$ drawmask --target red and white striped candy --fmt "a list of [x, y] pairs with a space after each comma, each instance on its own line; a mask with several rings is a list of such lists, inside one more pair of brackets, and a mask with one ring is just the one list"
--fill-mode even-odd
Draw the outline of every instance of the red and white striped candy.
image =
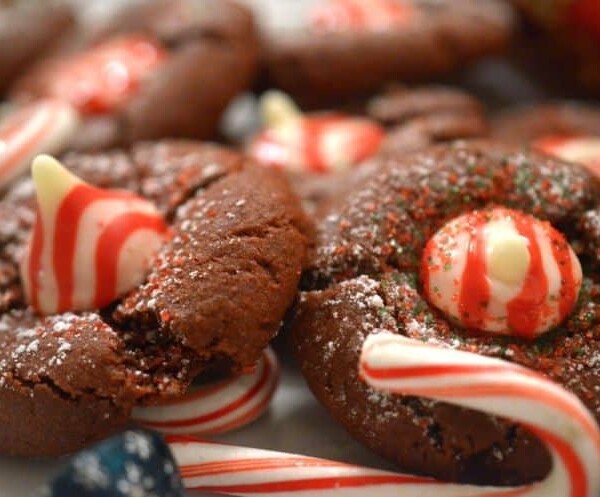
[[305, 173], [329, 173], [346, 170], [376, 154], [384, 137], [384, 129], [373, 121], [363, 118], [334, 113], [323, 113], [304, 116], [287, 95], [272, 91], [265, 94], [260, 101], [266, 128], [250, 143], [248, 153], [261, 164], [289, 171]]
[[28, 302], [43, 315], [68, 311], [101, 308], [141, 283], [145, 277], [149, 261], [166, 239], [168, 229], [162, 217], [151, 203], [131, 193], [118, 190], [103, 190], [85, 183], [68, 171], [51, 156], [39, 156], [33, 161], [32, 174], [37, 196], [38, 213], [34, 228], [21, 265], [21, 276]]
[[0, 120], [0, 188], [4, 187], [17, 177], [26, 171], [32, 159], [40, 153], [57, 153], [63, 150], [77, 129], [79, 122], [78, 114], [70, 105], [59, 100], [45, 99], [27, 105], [9, 110]]
[[600, 176], [600, 138], [595, 136], [547, 136], [534, 141], [533, 147], [545, 153], [567, 161], [578, 163], [584, 165], [593, 173]]
[[552, 473], [542, 482], [515, 488], [501, 488], [445, 483], [426, 478], [387, 472], [304, 456], [211, 443], [190, 437], [174, 436], [168, 438], [187, 488], [231, 495], [285, 497], [296, 496], [391, 497], [597, 497], [600, 493], [600, 429], [589, 412], [574, 395], [534, 372], [503, 361], [465, 352], [435, 347], [396, 335], [383, 333], [367, 337], [360, 360], [360, 376], [376, 390], [430, 398], [522, 422], [548, 446], [554, 460]]
[[413, 13], [413, 8], [407, 3], [401, 0], [330, 0], [330, 1], [317, 5], [310, 15], [310, 19], [312, 27], [319, 31], [373, 30], [383, 30], [406, 25]]
[[108, 40], [81, 53], [68, 57], [50, 61], [40, 66], [35, 74], [37, 96], [46, 96], [60, 99], [69, 102], [81, 112], [85, 114], [100, 114], [115, 111], [122, 107], [132, 95], [138, 91], [143, 82], [147, 78], [164, 62], [168, 55], [164, 48], [153, 39], [142, 35], [128, 35]]
[[280, 368], [277, 356], [269, 347], [263, 352], [263, 356], [253, 372], [220, 382], [195, 387], [187, 394], [166, 404], [151, 407], [137, 408], [133, 414], [133, 420], [148, 428], [166, 434], [191, 434], [201, 436], [213, 435], [237, 429], [250, 423], [263, 414], [268, 407], [279, 382]]
[[568, 316], [576, 303], [582, 281], [582, 270], [579, 260], [565, 237], [549, 224], [523, 212], [502, 207], [470, 212], [448, 222], [430, 238], [423, 252], [421, 270], [424, 291], [429, 301], [439, 309], [466, 328], [494, 333], [511, 334], [531, 339], [554, 328]]

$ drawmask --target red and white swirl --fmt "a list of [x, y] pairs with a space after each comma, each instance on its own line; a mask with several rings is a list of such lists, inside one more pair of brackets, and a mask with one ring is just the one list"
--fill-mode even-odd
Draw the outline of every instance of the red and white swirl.
[[44, 315], [68, 311], [102, 308], [142, 282], [145, 277], [150, 259], [165, 241], [167, 227], [162, 217], [151, 203], [129, 192], [96, 188], [79, 180], [50, 157], [40, 156], [34, 162], [32, 170], [38, 201], [38, 216], [21, 265], [22, 281], [29, 303]]
[[216, 383], [193, 387], [187, 394], [166, 404], [134, 409], [133, 420], [146, 427], [165, 434], [180, 434], [206, 436], [234, 430], [249, 424], [263, 414], [268, 407], [279, 383], [280, 369], [278, 358], [269, 347], [263, 352], [263, 356], [252, 373], [242, 375]]
[[79, 122], [78, 114], [70, 105], [59, 100], [49, 99], [45, 99], [20, 107], [10, 108], [0, 121], [0, 188], [4, 187], [17, 177], [25, 172], [29, 166], [32, 159], [40, 153], [58, 153], [64, 149], [77, 129]]
[[533, 141], [533, 148], [560, 159], [581, 164], [587, 167], [595, 175], [600, 176], [600, 138], [596, 136], [547, 136]]
[[600, 493], [600, 429], [589, 412], [577, 398], [559, 386], [531, 371], [503, 361], [452, 349], [438, 348], [397, 335], [382, 333], [369, 336], [364, 344], [360, 361], [360, 377], [376, 390], [402, 395], [411, 395], [433, 399], [507, 418], [524, 424], [546, 444], [554, 460], [553, 470], [544, 481], [520, 487], [483, 487], [440, 482], [429, 478], [393, 473], [304, 456], [207, 442], [193, 437], [171, 436], [168, 441], [178, 463], [186, 488], [237, 496], [305, 497], [317, 495], [347, 497], [413, 497], [417, 496], [457, 497], [597, 497]]
[[327, 113], [297, 118], [275, 127], [268, 128], [257, 136], [250, 144], [249, 155], [255, 158], [259, 163], [289, 171], [304, 173], [330, 173], [346, 170], [376, 154], [384, 137], [384, 131], [378, 124], [367, 119]]
[[373, 30], [383, 30], [406, 25], [413, 13], [413, 9], [408, 3], [401, 0], [328, 0], [316, 6], [310, 15], [310, 22], [315, 30], [322, 31]]
[[565, 237], [549, 224], [519, 211], [498, 207], [493, 209], [470, 212], [446, 223], [428, 242], [423, 253], [421, 273], [424, 291], [429, 301], [439, 309], [466, 328], [495, 333], [512, 334], [528, 338], [534, 338], [560, 324], [573, 309], [582, 283], [582, 272], [580, 262]]
[[159, 67], [168, 57], [168, 53], [157, 40], [142, 34], [129, 34], [107, 40], [80, 53], [43, 62], [25, 80], [35, 81], [32, 90], [25, 85], [22, 89], [17, 87], [14, 97], [21, 98], [50, 97], [68, 102], [84, 114], [101, 114], [113, 112], [120, 109], [138, 92], [142, 85]]

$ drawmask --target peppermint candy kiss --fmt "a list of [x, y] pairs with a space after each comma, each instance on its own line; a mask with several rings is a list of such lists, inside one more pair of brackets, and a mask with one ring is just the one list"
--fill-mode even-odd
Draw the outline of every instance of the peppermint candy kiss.
[[596, 136], [548, 136], [539, 139], [533, 142], [532, 147], [545, 153], [564, 160], [581, 164], [587, 167], [595, 175], [600, 176], [600, 138]]
[[249, 154], [262, 164], [290, 171], [305, 173], [328, 173], [346, 170], [376, 154], [384, 137], [384, 130], [374, 122], [364, 118], [353, 117], [335, 113], [323, 113], [311, 115], [303, 115], [288, 96], [280, 92], [272, 91], [266, 93], [261, 100], [261, 109], [266, 129], [253, 140], [249, 147]]
[[[146, 36], [133, 34], [110, 39], [85, 51], [74, 55], [45, 62], [35, 69], [33, 75], [37, 81], [33, 96], [46, 96], [68, 101], [83, 114], [105, 114], [121, 109], [131, 97], [137, 93], [146, 79], [150, 77], [168, 57], [167, 51], [155, 40]], [[15, 96], [21, 97], [18, 89]], [[29, 90], [26, 87], [23, 91], [27, 94]]]
[[422, 261], [422, 281], [425, 294], [431, 303], [465, 328], [495, 333], [513, 334], [528, 338], [534, 338], [560, 324], [574, 308], [582, 281], [582, 270], [578, 259], [566, 239], [548, 223], [521, 212], [498, 207], [490, 210], [475, 211], [459, 217], [447, 223], [430, 239], [425, 248]]
[[104, 307], [143, 281], [149, 261], [165, 241], [168, 230], [162, 217], [151, 203], [125, 191], [99, 189], [85, 183], [65, 169], [58, 161], [48, 156], [38, 156], [32, 163], [32, 175], [37, 195], [38, 213], [35, 225], [21, 265], [21, 277], [28, 302], [43, 315], [73, 310], [84, 310]]
[[59, 100], [45, 99], [24, 106], [11, 109], [0, 120], [0, 188], [4, 187], [25, 171], [33, 157], [40, 153], [56, 153], [61, 151], [67, 144], [77, 129], [79, 122], [78, 114], [70, 105]]
[[306, 497], [318, 495], [343, 497], [480, 497], [598, 497], [600, 490], [600, 429], [589, 412], [577, 398], [558, 385], [529, 370], [507, 362], [467, 352], [437, 347], [389, 333], [371, 334], [364, 343], [359, 364], [361, 378], [376, 391], [429, 398], [520, 422], [539, 437], [548, 447], [554, 462], [551, 473], [543, 481], [520, 487], [484, 487], [441, 482], [429, 478], [388, 472], [305, 456], [205, 442], [191, 437], [171, 436], [168, 441], [179, 467], [186, 488], [237, 496]]

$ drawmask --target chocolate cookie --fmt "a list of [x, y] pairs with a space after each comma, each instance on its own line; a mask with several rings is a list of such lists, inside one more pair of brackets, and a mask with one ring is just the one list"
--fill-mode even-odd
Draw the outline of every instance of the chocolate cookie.
[[306, 245], [304, 217], [286, 182], [278, 173], [258, 168], [240, 156], [217, 146], [181, 141], [138, 144], [127, 152], [69, 156], [64, 160], [70, 170], [96, 186], [127, 189], [153, 202], [168, 222], [172, 234], [152, 261], [145, 283], [100, 311], [68, 312], [40, 318], [26, 303], [17, 267], [35, 217], [31, 180], [18, 182], [0, 202], [0, 296], [0, 422], [0, 453], [27, 456], [49, 456], [72, 452], [126, 425], [133, 406], [152, 403], [183, 393], [194, 377], [212, 372], [239, 371], [252, 367], [280, 326], [281, 319], [295, 295]]
[[16, 100], [25, 100], [48, 96], [69, 101], [84, 117], [82, 126], [71, 146], [75, 149], [86, 150], [129, 144], [139, 140], [167, 137], [207, 138], [214, 136], [221, 114], [231, 99], [247, 87], [254, 76], [257, 54], [257, 39], [251, 13], [233, 2], [218, 0], [162, 0], [132, 6], [98, 35], [95, 44], [45, 62], [18, 81], [11, 91]]
[[367, 110], [369, 115], [376, 120], [385, 124], [390, 128], [379, 154], [393, 154], [414, 151], [439, 142], [461, 139], [485, 137], [490, 132], [483, 104], [475, 97], [459, 89], [441, 86], [426, 86], [413, 88], [395, 88], [371, 100]]
[[353, 0], [286, 2], [249, 1], [255, 7], [263, 29], [264, 49], [263, 57], [267, 82], [270, 87], [279, 87], [303, 103], [312, 105], [339, 100], [355, 95], [365, 94], [389, 80], [420, 81], [451, 71], [481, 57], [502, 50], [511, 36], [513, 17], [510, 8], [501, 2], [490, 0], [475, 2], [470, 1], [384, 0], [371, 1]]
[[[302, 283], [303, 294], [290, 323], [295, 354], [312, 391], [350, 433], [378, 453], [400, 465], [402, 469], [443, 479], [488, 484], [518, 484], [540, 479], [548, 473], [552, 461], [542, 444], [520, 425], [473, 411], [419, 398], [380, 394], [358, 378], [358, 360], [365, 338], [373, 333], [388, 331], [439, 346], [457, 348], [518, 363], [546, 375], [577, 395], [600, 421], [600, 346], [598, 266], [598, 200], [600, 182], [583, 168], [531, 152], [489, 142], [468, 142], [433, 147], [414, 154], [380, 161], [377, 168], [344, 194], [334, 199], [320, 212], [316, 245]], [[445, 233], [439, 230], [449, 220], [470, 212], [483, 223], [494, 219], [492, 205], [526, 212], [562, 230], [583, 265], [583, 281], [576, 305], [574, 289], [566, 287], [566, 280], [578, 279], [568, 270], [577, 258], [560, 259], [560, 293], [546, 303], [550, 308], [560, 301], [565, 319], [540, 335], [517, 333], [519, 318], [535, 315], [524, 311], [509, 315], [506, 334], [471, 331], [480, 325], [474, 318], [491, 304], [474, 300], [486, 293], [482, 288], [460, 294], [459, 315], [450, 319], [434, 297], [448, 300], [450, 309], [459, 297], [432, 286], [432, 278], [454, 274], [453, 254], [470, 246], [468, 239], [451, 250], [443, 268], [436, 267], [438, 257], [429, 252], [434, 233]], [[567, 241], [553, 242], [556, 258], [568, 248]], [[514, 219], [526, 226], [534, 218], [513, 212]], [[469, 265], [471, 279], [486, 275], [486, 269], [476, 271]], [[427, 243], [429, 257], [423, 255]]]
[[563, 136], [586, 135], [600, 136], [600, 108], [590, 104], [571, 102], [558, 102], [513, 109], [506, 111], [495, 117], [492, 121], [492, 135], [500, 140], [512, 143], [524, 143], [528, 144], [535, 140], [549, 136]]
[[26, 4], [20, 5], [19, 4], [9, 7], [0, 7], [0, 94], [4, 93], [19, 76], [32, 64], [58, 44], [74, 27], [74, 17], [70, 9], [66, 5], [52, 4]]

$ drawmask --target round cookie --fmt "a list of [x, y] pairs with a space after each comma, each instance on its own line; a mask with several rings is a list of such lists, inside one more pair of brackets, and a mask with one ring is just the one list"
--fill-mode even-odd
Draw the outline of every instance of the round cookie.
[[442, 86], [423, 86], [412, 88], [394, 88], [372, 99], [367, 106], [367, 114], [379, 122], [385, 123], [390, 129], [379, 155], [403, 153], [414, 151], [436, 143], [461, 139], [486, 137], [490, 131], [483, 104], [475, 97], [459, 89]]
[[600, 108], [589, 103], [567, 102], [569, 101], [543, 104], [512, 109], [507, 110], [494, 118], [491, 123], [493, 137], [499, 140], [511, 143], [528, 144], [535, 140], [549, 136], [564, 136], [585, 135], [600, 136]]
[[[290, 322], [295, 355], [312, 391], [350, 433], [379, 454], [397, 463], [405, 471], [435, 476], [439, 479], [487, 484], [518, 484], [542, 479], [550, 470], [551, 460], [543, 445], [522, 426], [473, 411], [415, 397], [400, 397], [375, 392], [359, 379], [357, 363], [365, 337], [385, 330], [436, 345], [466, 350], [515, 362], [542, 373], [577, 395], [600, 421], [599, 368], [600, 337], [597, 271], [600, 182], [583, 168], [515, 147], [486, 142], [466, 142], [432, 147], [411, 155], [381, 160], [376, 169], [321, 209], [317, 230], [317, 238], [308, 271], [303, 276], [301, 300]], [[492, 205], [519, 209], [551, 223], [565, 234], [582, 262], [584, 277], [578, 305], [560, 326], [532, 341], [511, 335], [493, 335], [467, 332], [434, 308], [424, 296], [420, 274], [422, 253], [428, 240], [447, 221], [470, 211]]]
[[79, 109], [85, 119], [70, 148], [79, 150], [90, 150], [130, 144], [140, 140], [168, 137], [207, 138], [214, 136], [222, 113], [230, 100], [249, 86], [256, 70], [258, 42], [251, 13], [240, 5], [226, 0], [162, 0], [134, 5], [124, 11], [102, 31], [94, 34], [94, 43], [45, 61], [29, 72], [13, 86], [11, 95], [20, 101], [47, 96], [65, 99]]
[[367, 93], [379, 87], [387, 80], [421, 81], [453, 70], [469, 62], [503, 49], [509, 40], [513, 25], [513, 15], [509, 7], [501, 2], [491, 0], [479, 1], [378, 0], [374, 2], [359, 0], [305, 0], [298, 2], [247, 0], [254, 8], [263, 31], [263, 59], [268, 86], [281, 88], [303, 104], [317, 105]]
[[0, 94], [4, 94], [15, 80], [31, 65], [58, 45], [74, 27], [75, 21], [73, 14], [66, 5], [50, 2], [43, 4], [22, 2], [12, 6], [0, 7], [2, 10], [0, 18], [0, 46], [4, 48], [0, 52]]
[[0, 422], [0, 451], [5, 454], [28, 456], [51, 456], [72, 452], [126, 425], [133, 406], [154, 403], [183, 393], [196, 375], [242, 371], [253, 366], [277, 330], [289, 304], [295, 297], [306, 245], [304, 218], [297, 201], [281, 174], [258, 168], [239, 155], [216, 146], [184, 141], [171, 141], [136, 145], [129, 152], [112, 152], [95, 155], [70, 155], [64, 160], [69, 169], [96, 186], [127, 189], [153, 202], [168, 221], [172, 234], [152, 262], [146, 282], [112, 305], [100, 310], [39, 317], [25, 304], [17, 267], [36, 215], [31, 180], [20, 180], [0, 202], [0, 306]]

